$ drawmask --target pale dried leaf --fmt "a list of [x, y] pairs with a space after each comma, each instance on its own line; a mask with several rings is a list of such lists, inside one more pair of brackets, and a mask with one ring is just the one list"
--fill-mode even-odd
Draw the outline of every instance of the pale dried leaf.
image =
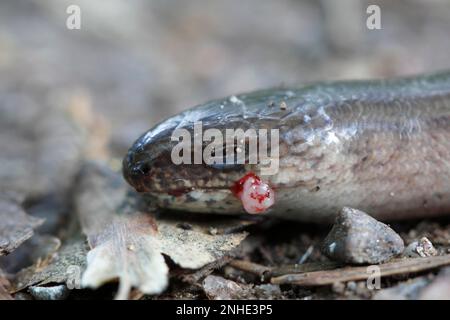
[[159, 242], [155, 236], [155, 227], [152, 217], [143, 215], [136, 211], [127, 201], [127, 189], [119, 175], [91, 162], [85, 166], [80, 178], [76, 200], [76, 206], [83, 230], [88, 238], [91, 249], [88, 254], [88, 266], [82, 278], [82, 286], [96, 288], [108, 281], [119, 278], [119, 290], [115, 299], [128, 299], [131, 287], [136, 287], [145, 294], [156, 294], [161, 292], [166, 288], [168, 280], [168, 268], [160, 252]]
[[161, 292], [167, 287], [167, 279], [168, 269], [163, 258], [160, 253], [159, 245], [152, 234], [154, 233], [146, 217], [137, 216], [135, 217], [117, 217], [111, 222], [101, 231], [97, 234], [98, 238], [87, 256], [88, 266], [82, 278], [82, 286], [87, 287], [96, 288], [104, 283], [113, 279], [118, 278], [120, 282], [119, 291], [116, 297], [118, 299], [125, 299], [129, 297], [129, 292], [132, 287], [136, 287], [145, 294], [156, 294]]

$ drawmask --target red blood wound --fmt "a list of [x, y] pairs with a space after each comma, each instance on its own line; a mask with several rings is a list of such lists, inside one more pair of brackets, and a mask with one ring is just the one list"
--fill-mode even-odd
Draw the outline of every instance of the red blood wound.
[[254, 214], [261, 213], [265, 211], [274, 204], [275, 196], [274, 192], [267, 183], [263, 182], [260, 178], [253, 173], [249, 173], [235, 183], [231, 190], [241, 201], [245, 210], [250, 214]]

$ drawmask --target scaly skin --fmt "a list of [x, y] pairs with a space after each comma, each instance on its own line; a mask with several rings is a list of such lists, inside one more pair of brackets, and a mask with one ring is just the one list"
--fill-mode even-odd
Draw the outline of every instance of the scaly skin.
[[[230, 190], [234, 183], [248, 172], [260, 173], [260, 165], [230, 165], [221, 167], [202, 165], [174, 165], [170, 158], [172, 147], [177, 143], [169, 141], [174, 128], [185, 128], [192, 132], [192, 122], [203, 121], [203, 129], [217, 128], [222, 131], [226, 128], [280, 129], [280, 165], [278, 174], [260, 177], [270, 184], [276, 193], [275, 205], [267, 211], [267, 215], [310, 222], [329, 222], [343, 206], [358, 208], [381, 220], [392, 220], [434, 216], [450, 213], [450, 72], [438, 74], [391, 80], [353, 81], [320, 83], [296, 89], [271, 89], [213, 101], [196, 107], [166, 120], [139, 138], [130, 149], [124, 160], [124, 177], [138, 191], [152, 194], [160, 207], [196, 212], [232, 214], [243, 213], [242, 205]], [[287, 109], [279, 108], [285, 102]]]

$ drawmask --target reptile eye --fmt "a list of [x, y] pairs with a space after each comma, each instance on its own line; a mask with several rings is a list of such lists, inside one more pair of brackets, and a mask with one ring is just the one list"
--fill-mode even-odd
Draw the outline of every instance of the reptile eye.
[[133, 171], [134, 171], [139, 174], [147, 175], [150, 171], [151, 170], [151, 166], [147, 163], [140, 163], [135, 167]]

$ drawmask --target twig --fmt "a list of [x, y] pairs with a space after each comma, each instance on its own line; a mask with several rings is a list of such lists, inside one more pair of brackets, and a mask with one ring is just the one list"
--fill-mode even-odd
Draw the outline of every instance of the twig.
[[[322, 270], [320, 271], [308, 272], [300, 274], [287, 274], [272, 278], [271, 281], [272, 284], [293, 284], [305, 286], [316, 286], [329, 285], [338, 282], [345, 282], [350, 281], [365, 280], [371, 276], [373, 276], [373, 273], [369, 271], [367, 266], [363, 266], [359, 267], [349, 267], [326, 271]], [[379, 265], [380, 277], [390, 276], [400, 274], [416, 273], [422, 271], [431, 269], [450, 264], [450, 255], [446, 255], [442, 256], [430, 257], [425, 258], [405, 259], [399, 260]]]
[[274, 277], [287, 274], [292, 274], [309, 272], [321, 270], [321, 271], [325, 270], [334, 269], [338, 267], [342, 266], [342, 264], [334, 262], [318, 262], [290, 265], [283, 266], [279, 267], [271, 267], [262, 265], [248, 261], [244, 260], [232, 260], [229, 265], [237, 269], [260, 276], [262, 281], [270, 280], [271, 277]]
[[268, 274], [271, 274], [272, 270], [272, 268], [270, 267], [254, 263], [249, 261], [243, 260], [233, 260], [228, 264], [231, 266], [237, 269], [257, 275], [263, 277], [267, 277]]

